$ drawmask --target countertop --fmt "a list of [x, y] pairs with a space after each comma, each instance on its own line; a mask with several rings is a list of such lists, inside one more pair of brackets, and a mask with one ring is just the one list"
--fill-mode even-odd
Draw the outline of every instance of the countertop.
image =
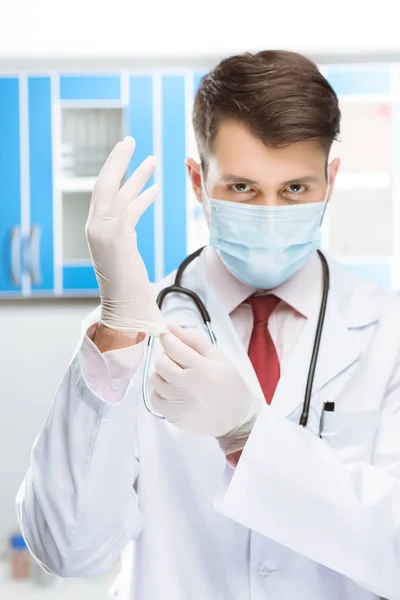
[[50, 585], [42, 586], [36, 584], [34, 580], [15, 581], [11, 579], [9, 573], [10, 567], [8, 562], [0, 561], [0, 600], [111, 600], [107, 594], [115, 578], [115, 573], [105, 576], [71, 580], [63, 580], [58, 578], [54, 578]]

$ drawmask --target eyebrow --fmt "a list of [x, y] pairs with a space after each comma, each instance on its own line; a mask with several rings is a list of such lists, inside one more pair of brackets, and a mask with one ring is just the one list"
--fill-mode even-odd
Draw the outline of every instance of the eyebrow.
[[[228, 174], [221, 177], [221, 181], [228, 183], [245, 183], [249, 185], [258, 185], [258, 182], [254, 180], [241, 176], [237, 176], [232, 174]], [[309, 183], [317, 183], [320, 181], [319, 178], [311, 176], [305, 176], [293, 179], [284, 182], [279, 185], [286, 186], [296, 183], [304, 184]]]

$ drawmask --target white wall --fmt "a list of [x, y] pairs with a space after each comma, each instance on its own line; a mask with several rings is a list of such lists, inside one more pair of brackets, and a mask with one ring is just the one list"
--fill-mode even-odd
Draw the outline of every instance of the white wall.
[[5, 538], [16, 523], [14, 504], [15, 495], [28, 465], [31, 447], [49, 409], [54, 395], [71, 358], [79, 338], [81, 320], [97, 303], [93, 300], [56, 301], [20, 301], [0, 303], [0, 548], [4, 547]]
[[0, 0], [0, 58], [16, 56], [67, 57], [156, 57], [165, 56], [186, 57], [219, 56], [238, 51], [270, 47], [283, 47], [314, 54], [335, 54], [357, 52], [400, 52], [400, 37], [398, 33], [398, 0], [381, 0], [377, 2], [362, 0], [282, 0], [248, 0], [244, 2], [236, 0], [153, 0], [149, 2], [128, 0], [5, 0]]

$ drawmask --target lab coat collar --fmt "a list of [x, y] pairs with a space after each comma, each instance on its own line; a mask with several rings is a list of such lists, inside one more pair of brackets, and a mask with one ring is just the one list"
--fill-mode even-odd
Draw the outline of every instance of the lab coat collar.
[[[322, 337], [313, 386], [310, 418], [319, 421], [321, 409], [321, 397], [318, 393], [329, 383], [336, 379], [340, 390], [339, 376], [353, 366], [361, 356], [369, 336], [364, 336], [364, 330], [378, 321], [381, 313], [381, 291], [371, 283], [356, 277], [327, 255], [330, 274], [330, 287]], [[313, 296], [313, 307], [294, 350], [286, 370], [280, 380], [272, 403], [273, 409], [283, 416], [296, 415], [294, 421], [299, 417], [304, 399], [310, 360], [316, 332], [322, 293], [322, 273], [317, 289]]]
[[331, 302], [343, 321], [349, 329], [355, 329], [367, 326], [379, 320], [382, 310], [382, 290], [370, 282], [354, 275], [330, 256], [326, 254], [329, 266], [331, 283], [330, 288], [330, 294]]

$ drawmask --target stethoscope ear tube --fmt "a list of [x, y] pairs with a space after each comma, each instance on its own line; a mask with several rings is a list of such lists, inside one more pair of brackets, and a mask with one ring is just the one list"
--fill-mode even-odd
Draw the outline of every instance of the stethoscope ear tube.
[[154, 344], [154, 339], [155, 339], [153, 335], [149, 335], [147, 345], [145, 356], [144, 367], [142, 379], [142, 397], [145, 407], [149, 413], [155, 417], [162, 419], [165, 419], [165, 417], [154, 411], [152, 409], [149, 402], [147, 390], [147, 385], [149, 373], [149, 368], [150, 364], [151, 354]]
[[321, 261], [323, 272], [323, 292], [320, 310], [314, 343], [310, 364], [306, 387], [302, 413], [300, 419], [299, 424], [304, 427], [307, 427], [313, 385], [317, 363], [325, 318], [330, 285], [330, 278], [329, 267], [326, 259], [322, 252], [318, 249], [318, 253]]
[[[156, 302], [160, 310], [166, 297], [171, 293], [183, 294], [191, 299], [195, 304], [200, 313], [213, 345], [216, 346], [217, 342], [215, 334], [212, 328], [210, 316], [204, 304], [198, 295], [193, 291], [182, 286], [182, 280], [186, 267], [195, 259], [199, 256], [203, 249], [201, 247], [185, 259], [178, 269], [173, 284], [161, 290], [158, 295]], [[165, 419], [165, 417], [152, 410], [148, 396], [147, 385], [151, 360], [151, 355], [154, 344], [154, 335], [149, 335], [147, 344], [142, 381], [142, 396], [145, 407], [150, 414], [158, 418]]]

